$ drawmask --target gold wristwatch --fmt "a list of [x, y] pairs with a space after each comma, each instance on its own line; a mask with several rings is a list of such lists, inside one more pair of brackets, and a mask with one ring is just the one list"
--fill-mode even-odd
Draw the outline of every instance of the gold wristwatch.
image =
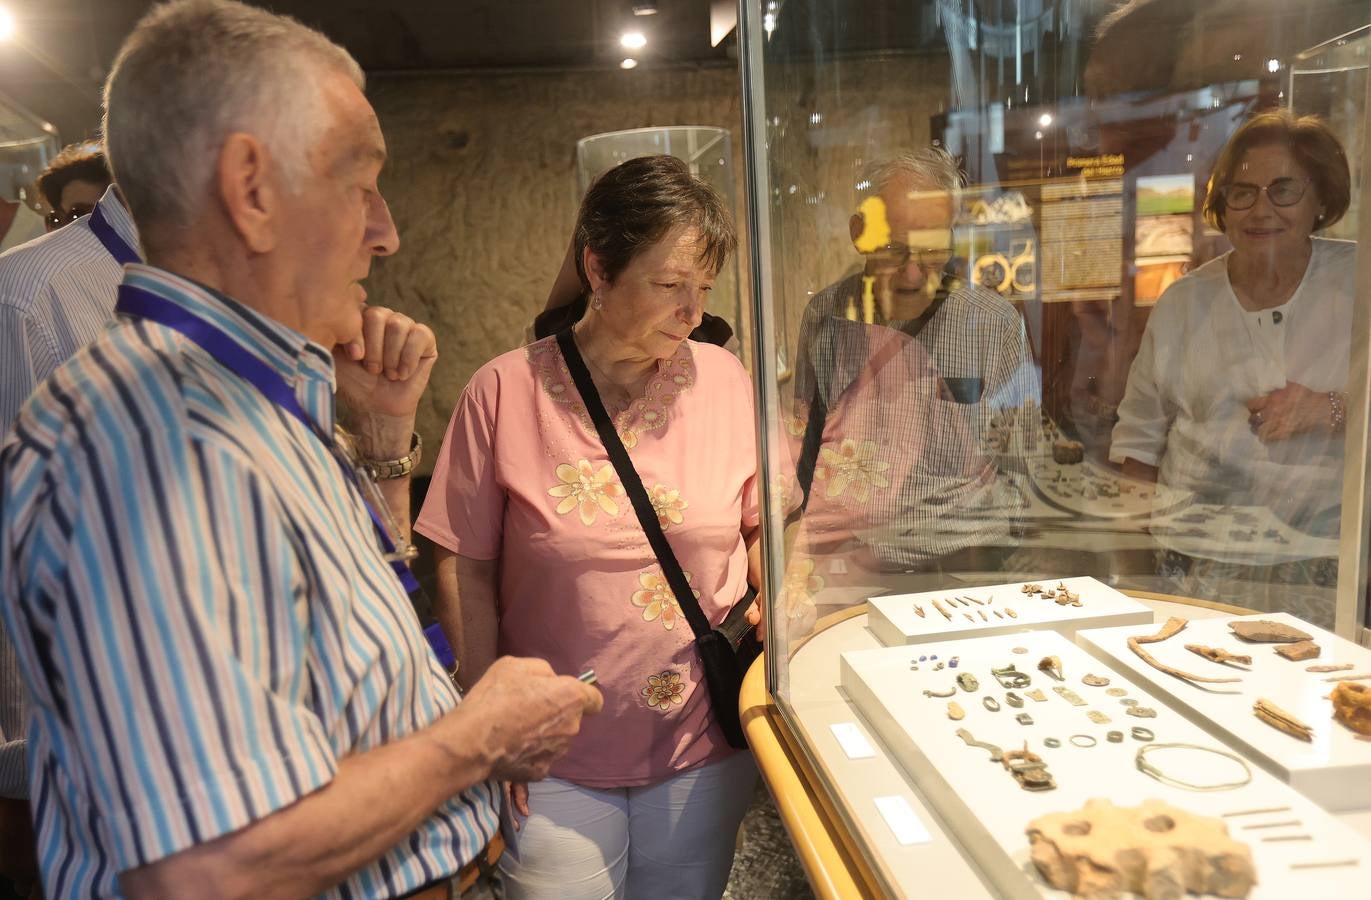
[[398, 458], [385, 460], [359, 460], [360, 465], [364, 468], [373, 480], [379, 481], [400, 478], [410, 475], [421, 460], [422, 452], [422, 437], [415, 431], [412, 436], [409, 454]]

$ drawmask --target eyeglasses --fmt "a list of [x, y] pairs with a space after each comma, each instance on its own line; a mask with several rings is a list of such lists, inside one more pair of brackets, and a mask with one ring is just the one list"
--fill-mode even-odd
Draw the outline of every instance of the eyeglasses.
[[1219, 190], [1227, 209], [1244, 210], [1254, 206], [1260, 193], [1264, 191], [1272, 205], [1279, 207], [1289, 207], [1298, 203], [1303, 197], [1310, 179], [1283, 177], [1274, 180], [1264, 187], [1249, 183], [1237, 182], [1222, 186]]
[[883, 267], [898, 268], [906, 266], [913, 258], [922, 269], [940, 270], [946, 267], [953, 254], [952, 248], [912, 248], [902, 243], [892, 242], [867, 254], [875, 264]]
[[67, 211], [57, 210], [48, 213], [45, 218], [45, 223], [49, 231], [58, 229], [77, 220], [82, 217], [91, 214], [95, 207], [90, 204], [73, 204]]

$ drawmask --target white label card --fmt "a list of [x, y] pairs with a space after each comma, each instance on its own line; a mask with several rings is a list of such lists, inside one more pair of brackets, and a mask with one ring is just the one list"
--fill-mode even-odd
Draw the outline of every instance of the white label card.
[[876, 757], [876, 752], [874, 748], [855, 723], [851, 722], [833, 723], [830, 728], [847, 757], [854, 760]]
[[931, 837], [924, 825], [903, 797], [896, 795], [875, 798], [875, 804], [900, 845], [910, 845], [918, 843], [927, 843], [931, 841]]

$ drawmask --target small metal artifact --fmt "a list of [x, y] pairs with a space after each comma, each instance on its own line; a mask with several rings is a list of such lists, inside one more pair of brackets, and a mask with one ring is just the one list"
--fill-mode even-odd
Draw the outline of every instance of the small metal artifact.
[[1107, 733], [1106, 738], [1109, 743], [1122, 743], [1124, 739], [1124, 735], [1122, 731], [1112, 730]]
[[1016, 654], [1023, 655], [1028, 653], [1028, 648], [1024, 647], [1015, 647], [1010, 651]]
[[957, 703], [954, 701], [948, 703], [947, 708], [948, 717], [953, 720], [962, 720], [965, 716], [965, 710]]
[[1001, 763], [1025, 791], [1043, 791], [1055, 789], [1056, 785], [1043, 760], [1037, 755], [1028, 750], [1026, 742], [1023, 749], [1011, 751], [1002, 754]]
[[1017, 613], [1011, 608], [1006, 607], [1004, 611], [1010, 618], [1017, 619]]
[[1154, 708], [1137, 705], [1133, 705], [1126, 708], [1126, 714], [1138, 718], [1156, 718], [1157, 712]]
[[1018, 671], [1015, 665], [1011, 665], [999, 668], [992, 668], [991, 673], [1004, 688], [1020, 688], [1027, 687], [1031, 682], [1031, 677], [1026, 673]]
[[938, 662], [933, 669], [936, 671], [940, 671], [944, 669], [945, 665], [943, 662]]
[[1339, 675], [1323, 679], [1326, 682], [1354, 681], [1371, 680], [1371, 672], [1347, 675]]
[[983, 699], [983, 705], [988, 711], [997, 712], [1002, 708], [999, 703], [993, 696], [987, 695]]
[[939, 692], [925, 689], [923, 693], [924, 696], [930, 698], [945, 698], [955, 696], [956, 692], [956, 688], [955, 686], [943, 692]]
[[1260, 643], [1288, 643], [1313, 639], [1310, 634], [1281, 622], [1269, 620], [1238, 620], [1229, 623], [1229, 627], [1237, 636], [1246, 641]]
[[967, 612], [962, 613], [966, 619], [974, 623], [975, 619]]
[[1069, 740], [1072, 745], [1079, 748], [1084, 749], [1095, 747], [1098, 742], [1096, 738], [1091, 735], [1085, 734], [1078, 734], [1070, 736]]
[[914, 608], [915, 612], [920, 618], [924, 618], [926, 614], [922, 606], [914, 603]]
[[932, 600], [932, 604], [936, 610], [944, 616], [946, 620], [951, 621], [952, 617], [951, 613], [948, 610], [938, 599]]
[[1030, 595], [1034, 594], [1038, 594], [1042, 592], [1042, 589], [1040, 585], [1036, 583], [1027, 583], [1021, 586], [1021, 593]]
[[1139, 701], [1134, 698], [1125, 698], [1120, 700], [1120, 704], [1126, 707], [1138, 706]]
[[1251, 656], [1234, 654], [1221, 648], [1194, 644], [1185, 644], [1185, 649], [1203, 657], [1208, 660], [1215, 663], [1235, 666], [1238, 665], [1249, 666], [1253, 663]]
[[958, 685], [964, 690], [968, 692], [975, 692], [979, 687], [979, 683], [975, 676], [969, 672], [963, 672], [958, 675], [956, 680]]
[[1135, 739], [1140, 741], [1149, 742], [1155, 740], [1155, 735], [1153, 731], [1145, 727], [1140, 726], [1136, 726], [1131, 729], [1131, 736]]
[[1038, 664], [1038, 669], [1058, 681], [1064, 681], [1061, 662], [1059, 658], [1055, 656], [1046, 656]]
[[1060, 748], [1061, 746], [1061, 740], [1054, 737], [1046, 737], [1043, 742], [1046, 747], [1053, 749]]
[[1016, 721], [1021, 725], [1027, 726], [1033, 724], [1033, 720], [1030, 714], [1026, 713], [1021, 713], [1016, 716]]
[[1085, 685], [1095, 687], [1103, 687], [1110, 684], [1110, 678], [1088, 674], [1081, 679]]
[[[1246, 761], [1233, 753], [1209, 747], [1184, 743], [1147, 743], [1138, 749], [1135, 759], [1135, 765], [1138, 770], [1164, 784], [1192, 791], [1206, 792], [1236, 789], [1248, 785], [1252, 779], [1252, 772]], [[1243, 776], [1240, 781], [1199, 785], [1186, 782], [1165, 773], [1147, 759], [1147, 754], [1154, 750], [1182, 749], [1205, 752], [1231, 760], [1243, 768]]]
[[1087, 705], [1086, 701], [1069, 688], [1062, 686], [1056, 686], [1052, 690], [1074, 706], [1083, 706]]
[[1000, 762], [1003, 756], [1003, 752], [999, 746], [985, 742], [977, 741], [969, 730], [963, 728], [959, 728], [956, 733], [968, 746], [980, 748], [985, 750], [990, 753], [990, 762]]
[[982, 621], [988, 621], [988, 618], [984, 610], [977, 610], [978, 613]]
[[984, 605], [982, 601], [976, 598], [969, 595], [961, 595], [963, 600], [972, 602], [979, 606]]
[[1306, 667], [1305, 671], [1312, 673], [1326, 673], [1348, 671], [1355, 666], [1351, 663], [1328, 665], [1317, 665]]
[[998, 618], [1002, 620], [1004, 617], [999, 610], [992, 610], [992, 613]]
[[1122, 697], [1127, 695], [1127, 689], [1120, 687], [1114, 687], [1109, 689], [1105, 692], [1108, 696], [1115, 697]]
[[1303, 661], [1318, 658], [1322, 649], [1311, 639], [1290, 644], [1284, 644], [1275, 648], [1275, 653], [1280, 656], [1291, 661]]
[[1262, 721], [1283, 732], [1301, 740], [1312, 742], [1313, 729], [1286, 711], [1277, 706], [1269, 700], [1263, 698], [1257, 700], [1253, 707], [1254, 714]]
[[1187, 626], [1188, 620], [1172, 616], [1157, 633], [1150, 636], [1130, 637], [1127, 642], [1128, 648], [1149, 665], [1164, 673], [1191, 683], [1234, 683], [1242, 680], [1237, 678], [1217, 678], [1195, 675], [1161, 663], [1141, 646], [1145, 644], [1163, 642], [1176, 635]]
[[1112, 721], [1108, 715], [1101, 711], [1095, 710], [1090, 710], [1087, 717], [1095, 724], [1108, 724]]
[[1025, 691], [1025, 696], [1037, 702], [1044, 702], [1048, 699], [1041, 689], [1035, 689], [1030, 691]]
[[1020, 695], [1013, 691], [1008, 691], [1005, 696], [1005, 701], [1008, 706], [1015, 708], [1022, 708], [1024, 705], [1024, 700]]

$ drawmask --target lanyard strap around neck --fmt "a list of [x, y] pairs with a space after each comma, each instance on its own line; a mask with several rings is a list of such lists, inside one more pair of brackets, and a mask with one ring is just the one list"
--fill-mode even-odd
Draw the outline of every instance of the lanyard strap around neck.
[[[395, 554], [395, 545], [377, 512], [361, 493], [354, 470], [341, 457], [334, 441], [323, 433], [300, 404], [289, 384], [269, 366], [215, 326], [178, 305], [142, 288], [123, 283], [119, 288], [115, 312], [153, 321], [177, 331], [204, 349], [220, 363], [257, 388], [268, 400], [297, 419], [324, 445], [362, 499], [386, 554]], [[419, 585], [408, 565], [402, 560], [390, 560], [390, 565], [409, 594], [419, 592]]]
[[97, 205], [91, 214], [89, 222], [90, 229], [115, 260], [121, 265], [134, 264], [142, 262], [141, 256], [118, 234], [105, 217], [101, 208]]

